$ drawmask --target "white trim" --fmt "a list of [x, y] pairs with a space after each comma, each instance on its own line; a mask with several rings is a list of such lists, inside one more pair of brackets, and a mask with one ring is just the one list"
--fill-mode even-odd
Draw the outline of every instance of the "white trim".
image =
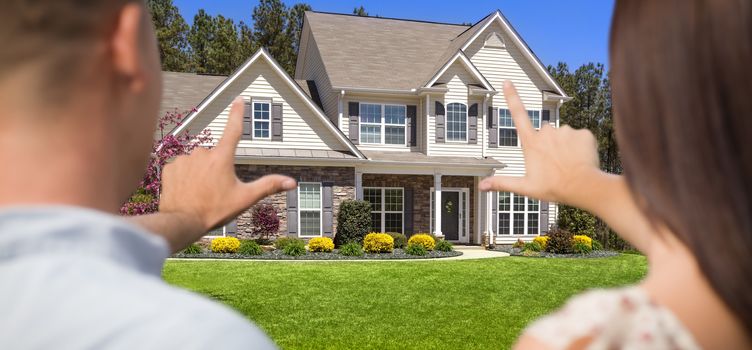
[[[352, 101], [354, 102], [358, 102], [359, 106], [358, 125], [358, 129], [360, 144], [367, 147], [370, 146], [375, 146], [396, 147], [403, 148], [407, 146], [407, 119], [406, 114], [408, 105], [399, 103], [388, 103], [361, 101]], [[361, 106], [365, 104], [368, 105], [380, 105], [381, 108], [380, 123], [361, 122], [362, 113]], [[388, 123], [386, 121], [386, 106], [395, 106], [404, 108], [404, 119], [405, 123], [401, 125]], [[364, 142], [361, 127], [362, 124], [380, 127], [380, 142], [378, 143]], [[399, 144], [386, 144], [386, 126], [397, 127], [402, 127], [404, 130], [403, 143]]]
[[482, 33], [487, 29], [494, 20], [499, 20], [515, 42], [523, 51], [523, 53], [527, 56], [528, 60], [533, 62], [534, 66], [555, 89], [562, 97], [568, 97], [567, 95], [555, 80], [545, 68], [537, 57], [532, 52], [526, 44], [517, 34], [507, 22], [498, 10], [497, 10], [492, 18], [464, 44], [461, 50], [465, 51], [478, 37]]
[[[490, 32], [485, 38], [483, 47], [495, 48], [504, 49], [506, 48], [506, 44], [504, 40], [501, 36], [501, 35], [496, 32]], [[492, 36], [496, 36], [499, 40], [501, 42], [501, 46], [491, 46], [485, 45]]]
[[[445, 143], [449, 143], [466, 144], [468, 143], [469, 131], [469, 107], [467, 103], [456, 101], [448, 102], [446, 101], [445, 114], [444, 129], [445, 133], [444, 138]], [[462, 104], [465, 108], [465, 136], [464, 140], [448, 140], [448, 118], [449, 108], [448, 108], [450, 104]]]
[[[497, 146], [500, 148], [521, 148], [521, 142], [518, 131], [517, 134], [517, 145], [514, 146], [504, 145], [501, 144], [501, 129], [509, 130], [513, 130], [517, 131], [517, 126], [502, 126], [499, 119], [497, 122], [498, 125], [497, 130]], [[533, 127], [537, 130], [541, 129], [542, 123], [542, 109], [529, 109], [527, 111], [529, 119], [531, 112], [538, 112], [538, 127]], [[501, 117], [501, 111], [504, 110], [508, 111], [511, 118], [511, 110], [507, 107], [508, 108], [500, 107], [495, 107], [500, 119]]]
[[211, 238], [211, 239], [215, 238], [226, 237], [227, 236], [227, 232], [226, 225], [222, 226], [222, 235], [204, 235], [203, 238]]
[[[499, 227], [498, 232], [496, 232], [496, 236], [503, 237], [534, 237], [540, 235], [541, 229], [541, 209], [542, 201], [532, 198], [532, 199], [527, 196], [522, 196], [512, 192], [505, 192], [510, 194], [509, 199], [509, 210], [502, 212], [499, 207], [499, 200], [494, 203], [497, 215], [494, 219]], [[523, 234], [514, 234], [514, 214], [523, 214]], [[529, 214], [537, 214], [538, 218], [537, 231], [533, 234], [528, 233], [528, 220]], [[501, 232], [501, 226], [499, 222], [499, 218], [500, 214], [509, 214], [509, 228], [508, 232], [504, 233]], [[514, 209], [514, 198], [520, 196], [524, 198], [523, 207], [524, 205], [524, 210], [518, 211]], [[529, 211], [530, 200], [537, 200], [538, 211]], [[499, 192], [499, 198], [501, 193]]]
[[[362, 187], [363, 191], [363, 200], [365, 200], [365, 190], [379, 190], [380, 194], [381, 202], [381, 210], [377, 211], [371, 211], [371, 213], [380, 213], [381, 215], [380, 223], [381, 223], [380, 231], [378, 231], [382, 233], [391, 232], [393, 231], [386, 231], [386, 214], [401, 214], [401, 231], [400, 233], [404, 234], [405, 220], [405, 192], [404, 187], [388, 187], [370, 186]], [[386, 190], [401, 190], [401, 198], [402, 202], [401, 205], [402, 211], [386, 211]]]
[[[300, 182], [296, 190], [298, 191], [297, 196], [297, 207], [298, 221], [297, 234], [299, 238], [303, 238], [322, 237], [323, 235], [323, 187], [321, 182]], [[301, 214], [303, 209], [300, 205], [300, 186], [305, 184], [315, 184], [319, 186], [319, 206], [318, 210], [319, 214], [319, 235], [302, 235]], [[306, 209], [306, 211], [317, 211], [310, 209]]]
[[424, 88], [430, 88], [445, 72], [459, 57], [460, 57], [466, 68], [478, 78], [487, 90], [492, 91], [496, 91], [493, 87], [482, 74], [462, 51], [458, 51], [432, 78], [428, 83], [424, 85]]
[[[251, 138], [254, 140], [263, 140], [267, 141], [271, 140], [272, 128], [272, 101], [268, 99], [251, 99]], [[255, 106], [257, 103], [261, 105], [268, 105], [268, 119], [257, 119], [255, 113], [256, 111]], [[256, 123], [257, 121], [265, 123], [268, 125], [267, 131], [269, 136], [265, 137], [256, 136]]]
[[197, 107], [195, 111], [188, 115], [182, 124], [173, 130], [172, 135], [177, 135], [184, 131], [194, 120], [203, 111], [229, 86], [260, 57], [263, 57], [284, 80], [297, 94], [310, 107], [329, 130], [334, 133], [336, 138], [345, 145], [347, 146], [350, 151], [360, 159], [367, 159], [363, 153], [358, 150], [331, 121], [312, 101], [310, 97], [304, 93], [298, 84], [292, 80], [289, 76], [271, 57], [264, 48], [261, 48], [237, 70], [218, 87], [203, 101]]
[[[469, 210], [472, 205], [470, 202], [470, 195], [469, 188], [443, 187], [441, 188], [442, 196], [444, 192], [454, 192], [458, 193], [458, 197], [460, 202], [460, 206], [458, 218], [458, 240], [453, 240], [454, 242], [469, 243], [470, 234], [469, 230], [470, 210]], [[441, 205], [435, 205], [431, 207], [429, 215], [430, 219], [429, 232], [433, 232], [434, 221], [433, 219], [435, 210]], [[429, 204], [434, 201], [434, 191], [435, 187], [431, 186], [430, 189], [430, 193]], [[463, 193], [466, 197], [464, 202], [462, 198]], [[438, 216], [443, 220], [443, 215]], [[464, 218], [464, 225], [461, 224]], [[445, 232], [441, 233], [446, 237]]]

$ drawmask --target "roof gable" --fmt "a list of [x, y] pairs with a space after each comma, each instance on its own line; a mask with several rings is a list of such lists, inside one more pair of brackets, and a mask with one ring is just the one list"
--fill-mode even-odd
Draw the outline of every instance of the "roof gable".
[[195, 111], [188, 115], [184, 123], [173, 130], [172, 134], [176, 135], [182, 132], [196, 122], [197, 118], [214, 104], [222, 103], [218, 101], [220, 95], [221, 95], [248, 70], [257, 62], [263, 61], [269, 64], [274, 72], [286, 83], [298, 98], [310, 109], [312, 113], [339, 142], [360, 159], [366, 158], [338, 128], [326, 116], [310, 97], [281, 67], [268, 53], [263, 47], [250, 58], [237, 70], [225, 80], [208, 96], [196, 107]]
[[492, 91], [496, 91], [493, 87], [488, 81], [480, 72], [477, 68], [470, 60], [462, 51], [459, 51], [443, 65], [423, 87], [432, 87], [440, 77], [442, 77], [448, 68], [452, 66], [456, 62], [460, 62], [464, 68], [474, 76], [483, 86], [487, 90]]

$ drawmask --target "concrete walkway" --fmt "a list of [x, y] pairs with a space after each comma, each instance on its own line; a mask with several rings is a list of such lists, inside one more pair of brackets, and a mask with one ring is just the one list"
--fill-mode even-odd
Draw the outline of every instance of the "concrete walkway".
[[168, 258], [168, 260], [212, 260], [227, 261], [280, 262], [385, 262], [383, 261], [395, 262], [437, 261], [462, 260], [483, 259], [505, 257], [511, 256], [508, 253], [495, 251], [489, 251], [479, 246], [458, 246], [454, 249], [463, 253], [462, 255], [453, 257], [441, 258], [409, 259], [364, 259], [342, 260], [294, 260], [272, 259], [224, 259], [202, 258]]

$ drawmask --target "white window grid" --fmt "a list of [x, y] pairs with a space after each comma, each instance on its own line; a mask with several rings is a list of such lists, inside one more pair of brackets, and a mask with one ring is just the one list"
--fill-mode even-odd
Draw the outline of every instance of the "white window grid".
[[[298, 188], [298, 229], [300, 237], [320, 237], [323, 231], [322, 214], [323, 201], [322, 194], [322, 187], [320, 182], [300, 182]], [[304, 234], [304, 230], [303, 223], [304, 213], [314, 213], [318, 214], [318, 234]], [[313, 195], [318, 194], [318, 201], [314, 202], [318, 207], [308, 207], [309, 202], [303, 200], [304, 195], [313, 189]]]
[[252, 121], [253, 125], [253, 139], [271, 139], [271, 101], [253, 101]]
[[[406, 105], [398, 104], [387, 104], [369, 103], [361, 102], [359, 108], [359, 117], [360, 143], [365, 144], [398, 145], [406, 145]], [[387, 130], [397, 131], [398, 135], [396, 140], [392, 139], [396, 136], [391, 135], [387, 137]], [[378, 119], [378, 121], [373, 120]]]
[[540, 201], [535, 199], [509, 192], [498, 192], [497, 211], [497, 219], [498, 226], [497, 235], [504, 236], [504, 235], [531, 236], [539, 235], [540, 231]]
[[[452, 102], [447, 104], [446, 108], [445, 125], [445, 140], [448, 142], [467, 142], [468, 130], [468, 112], [466, 104], [458, 102]], [[460, 138], [456, 135], [462, 136]]]
[[[368, 201], [372, 204], [372, 217], [375, 213], [379, 219], [378, 227], [374, 227], [380, 232], [393, 232], [404, 233], [404, 188], [400, 187], [364, 187], [364, 199]], [[399, 222], [399, 230], [387, 230], [387, 217], [398, 218]], [[396, 198], [399, 200], [395, 202], [387, 201], [387, 197]]]
[[[498, 114], [499, 118], [498, 123], [498, 145], [501, 147], [519, 147], [521, 143], [520, 143], [517, 131], [514, 125], [510, 109], [498, 108]], [[528, 116], [535, 129], [540, 129], [541, 125], [541, 110], [527, 110]], [[513, 145], [506, 144], [503, 140], [509, 141], [513, 137], [515, 141]]]

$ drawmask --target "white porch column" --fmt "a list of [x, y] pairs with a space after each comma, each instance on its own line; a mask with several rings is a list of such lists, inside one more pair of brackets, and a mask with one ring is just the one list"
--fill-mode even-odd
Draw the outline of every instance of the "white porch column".
[[363, 173], [360, 171], [355, 170], [355, 192], [356, 200], [363, 200], [363, 194], [362, 177]]
[[488, 233], [489, 240], [489, 244], [495, 244], [495, 234], [493, 230], [493, 220], [494, 222], [493, 213], [493, 197], [492, 192], [486, 192], [486, 230]]
[[441, 230], [441, 221], [442, 213], [441, 200], [442, 196], [441, 195], [442, 191], [441, 182], [442, 175], [438, 173], [434, 173], [434, 199], [435, 203], [434, 212], [435, 212], [434, 219], [434, 235], [438, 238], [442, 238], [443, 234]]

